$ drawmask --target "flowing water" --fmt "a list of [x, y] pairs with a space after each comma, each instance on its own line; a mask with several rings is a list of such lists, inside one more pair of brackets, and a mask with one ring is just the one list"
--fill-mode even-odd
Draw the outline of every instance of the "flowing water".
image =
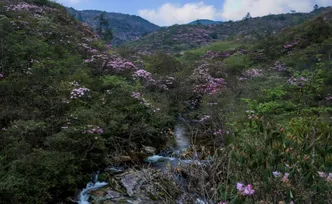
[[89, 192], [96, 190], [107, 185], [109, 183], [103, 182], [99, 182], [98, 179], [99, 173], [100, 172], [96, 173], [93, 180], [87, 184], [86, 188], [85, 188], [80, 192], [77, 203], [80, 204], [90, 204], [89, 200], [90, 196]]
[[189, 148], [190, 144], [188, 137], [186, 135], [185, 127], [181, 124], [177, 124], [175, 127], [175, 136], [177, 148], [177, 151], [184, 151], [184, 150]]
[[[162, 171], [166, 171], [167, 167], [170, 166], [175, 168], [176, 167], [182, 164], [187, 164], [194, 163], [199, 165], [204, 163], [207, 161], [187, 160], [182, 160], [178, 157], [180, 156], [175, 157], [170, 157], [166, 155], [155, 155], [148, 157], [145, 161], [149, 163], [151, 163], [152, 167], [153, 167]], [[188, 137], [187, 139], [186, 131], [184, 125], [181, 124], [177, 124], [174, 129], [175, 135], [176, 144], [176, 148], [174, 151], [177, 155], [181, 155], [182, 151], [183, 152], [190, 147], [190, 143]], [[99, 173], [97, 173], [92, 181], [87, 184], [86, 188], [85, 188], [80, 192], [77, 203], [80, 204], [90, 204], [89, 200], [90, 196], [90, 192], [106, 186], [108, 184], [105, 182], [99, 182], [98, 179]]]

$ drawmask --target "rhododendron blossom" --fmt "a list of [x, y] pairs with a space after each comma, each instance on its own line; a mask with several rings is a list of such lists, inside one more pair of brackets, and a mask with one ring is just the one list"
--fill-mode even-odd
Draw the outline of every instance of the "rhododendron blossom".
[[301, 77], [297, 78], [293, 76], [289, 79], [288, 79], [287, 83], [291, 85], [297, 86], [297, 87], [301, 88], [307, 83], [307, 79], [303, 77]]
[[120, 58], [115, 58], [117, 59], [108, 62], [106, 66], [115, 70], [115, 71], [119, 71], [119, 72], [130, 69], [136, 69], [136, 66], [131, 62], [126, 61]]
[[151, 73], [146, 71], [142, 69], [139, 69], [141, 70], [137, 70], [133, 75], [133, 78], [136, 79], [144, 79], [148, 81], [154, 81], [152, 77], [152, 74]]
[[100, 135], [104, 133], [104, 130], [98, 126], [94, 125], [88, 125], [87, 129], [86, 127], [87, 130], [85, 130], [81, 133], [86, 134], [96, 134]]
[[141, 94], [138, 92], [132, 92], [132, 97], [139, 100], [141, 99]]
[[258, 69], [249, 69], [251, 70], [247, 70], [244, 74], [245, 76], [250, 78], [259, 77], [263, 75], [262, 70]]
[[204, 64], [199, 67], [200, 68], [195, 69], [193, 75], [191, 76], [191, 80], [192, 80], [197, 84], [199, 84], [194, 87], [194, 92], [202, 94], [206, 94], [213, 95], [215, 94], [225, 86], [226, 84], [223, 78], [213, 78], [209, 73], [208, 64]]
[[78, 88], [74, 89], [71, 93], [71, 97], [69, 98], [74, 99], [81, 98], [89, 92], [90, 92], [90, 89], [86, 88]]

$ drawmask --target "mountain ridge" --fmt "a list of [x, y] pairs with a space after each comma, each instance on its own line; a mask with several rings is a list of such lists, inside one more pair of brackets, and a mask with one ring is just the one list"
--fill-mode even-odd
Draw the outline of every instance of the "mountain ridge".
[[208, 19], [198, 19], [194, 21], [193, 21], [187, 24], [190, 25], [200, 25], [198, 24], [206, 25], [221, 24], [224, 22], [220, 21], [216, 21]]
[[308, 13], [289, 13], [285, 14], [269, 15], [261, 17], [257, 17], [244, 20], [223, 22], [222, 24], [204, 25], [175, 25], [160, 29], [138, 40], [129, 42], [124, 45], [134, 48], [144, 53], [152, 53], [156, 51], [161, 50], [171, 53], [179, 52], [208, 45], [214, 42], [231, 38], [234, 40], [242, 40], [249, 41], [255, 39], [261, 38], [272, 33], [276, 34], [286, 28], [300, 24], [332, 8], [332, 7], [323, 7], [315, 11]]
[[[129, 41], [137, 40], [150, 33], [160, 29], [160, 27], [139, 16], [133, 15], [114, 12], [105, 12], [105, 18], [108, 19], [109, 24], [114, 34], [114, 38], [112, 44], [116, 46], [120, 45]], [[97, 26], [97, 21], [95, 18], [99, 15], [105, 11], [96, 10], [90, 9], [92, 10], [76, 10], [73, 8], [67, 8], [68, 12], [72, 15], [78, 20], [82, 22], [86, 23], [95, 29]]]

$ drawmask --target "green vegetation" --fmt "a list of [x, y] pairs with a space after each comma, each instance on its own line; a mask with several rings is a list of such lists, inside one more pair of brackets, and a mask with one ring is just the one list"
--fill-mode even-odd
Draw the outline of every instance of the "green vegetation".
[[[137, 170], [148, 155], [144, 150], [147, 146], [155, 147], [157, 151], [169, 149], [169, 144], [174, 143], [173, 128], [179, 115], [187, 122], [188, 135], [194, 146], [180, 157], [184, 158], [196, 150], [200, 153], [194, 156], [199, 160], [208, 161], [208, 165], [193, 164], [175, 168], [175, 172], [187, 179], [185, 188], [179, 187], [170, 178], [158, 176], [156, 186], [163, 190], [149, 196], [151, 200], [161, 199], [170, 203], [177, 199], [181, 190], [186, 189], [186, 193], [210, 200], [214, 203], [330, 203], [332, 188], [332, 142], [331, 138], [332, 96], [332, 11], [328, 8], [309, 14], [292, 14], [255, 18], [218, 25], [216, 29], [203, 26], [173, 26], [150, 35], [141, 40], [115, 50], [96, 37], [95, 33], [66, 13], [66, 9], [51, 1], [33, 0], [14, 3], [6, 1], [0, 5], [0, 203], [70, 203], [79, 190], [91, 179], [91, 174], [106, 167], [134, 163]], [[142, 45], [162, 48], [164, 52], [139, 52]], [[274, 28], [289, 28], [276, 35], [272, 33], [272, 26], [277, 22], [281, 23]], [[102, 173], [100, 178], [112, 180], [109, 172]], [[226, 35], [228, 40], [218, 41], [215, 37]], [[268, 32], [262, 28], [266, 21], [270, 23], [267, 27]], [[228, 26], [230, 30], [221, 32], [222, 26]], [[177, 55], [169, 54], [178, 49]], [[192, 37], [198, 40], [191, 44]], [[235, 32], [235, 27], [241, 30]], [[190, 165], [190, 171], [185, 170]]]

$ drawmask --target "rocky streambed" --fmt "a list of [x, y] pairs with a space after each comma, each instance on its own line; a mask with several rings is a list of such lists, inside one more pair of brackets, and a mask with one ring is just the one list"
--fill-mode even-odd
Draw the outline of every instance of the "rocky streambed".
[[[189, 203], [185, 200], [194, 200], [190, 203], [206, 204], [210, 203], [195, 195], [189, 195], [186, 188], [186, 176], [192, 176], [192, 167], [203, 166], [209, 165], [209, 161], [205, 160], [199, 160], [195, 153], [192, 158], [183, 158], [181, 155], [190, 147], [190, 143], [183, 125], [179, 124], [175, 128], [175, 138], [177, 146], [172, 152], [167, 154], [151, 155], [145, 159], [145, 164], [129, 168], [121, 167], [110, 167], [106, 169], [102, 173], [95, 176], [94, 180], [87, 184], [87, 187], [79, 193], [77, 204], [113, 204], [117, 203], [140, 204], [175, 203]], [[145, 151], [152, 154], [155, 150], [151, 147], [144, 147]]]

